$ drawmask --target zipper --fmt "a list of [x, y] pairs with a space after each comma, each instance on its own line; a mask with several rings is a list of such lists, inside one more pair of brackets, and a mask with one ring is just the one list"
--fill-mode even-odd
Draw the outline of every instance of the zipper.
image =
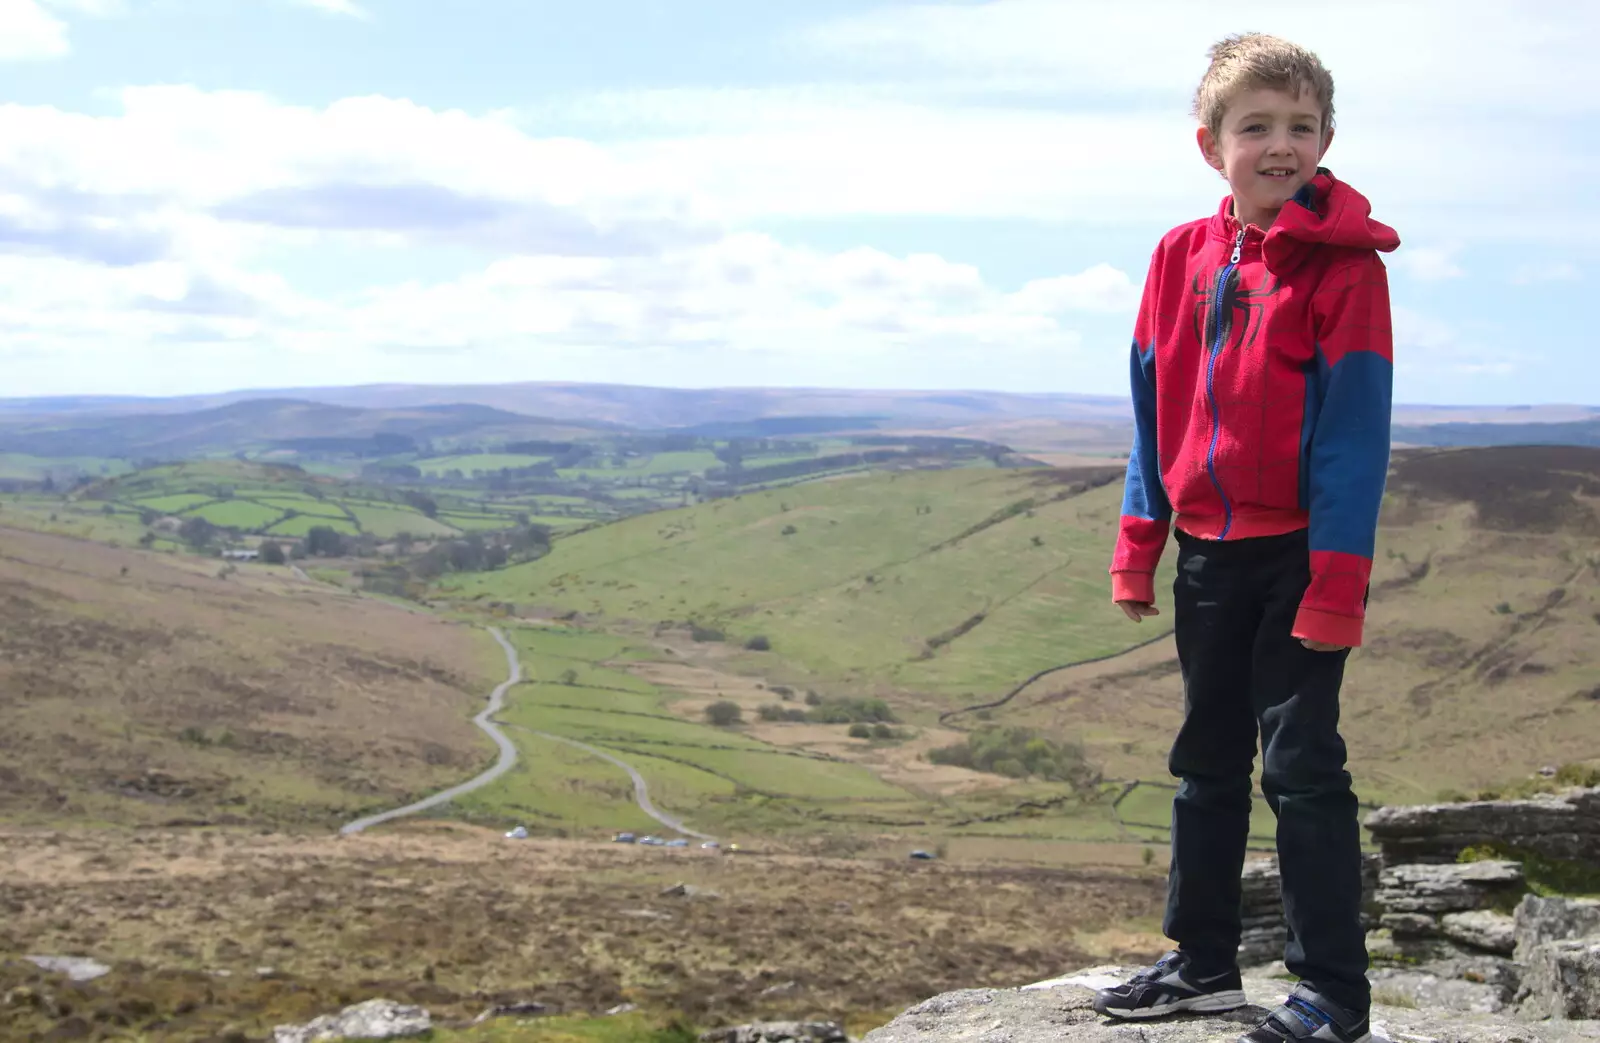
[[1225, 522], [1218, 539], [1226, 539], [1232, 524], [1232, 507], [1215, 469], [1215, 454], [1220, 435], [1219, 408], [1214, 390], [1214, 376], [1216, 363], [1225, 335], [1231, 328], [1231, 323], [1224, 324], [1223, 308], [1226, 301], [1228, 282], [1240, 261], [1245, 232], [1242, 227], [1236, 235], [1229, 262], [1220, 272], [1213, 302], [1214, 326], [1206, 379], [1207, 395], [1212, 414], [1213, 430], [1207, 457], [1207, 470], [1225, 511]]

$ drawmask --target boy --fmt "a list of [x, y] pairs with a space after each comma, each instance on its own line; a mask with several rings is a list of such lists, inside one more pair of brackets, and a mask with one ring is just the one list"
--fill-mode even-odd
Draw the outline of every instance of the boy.
[[1174, 801], [1165, 933], [1178, 949], [1125, 984], [1099, 992], [1096, 1009], [1115, 1018], [1235, 1009], [1245, 1003], [1236, 958], [1240, 937], [1240, 881], [1249, 826], [1251, 777], [1258, 728], [1263, 752], [1262, 787], [1275, 817], [1288, 939], [1284, 961], [1301, 982], [1241, 1043], [1368, 1040], [1368, 961], [1361, 921], [1361, 873], [1357, 808], [1338, 726], [1340, 685], [1349, 648], [1360, 645], [1376, 525], [1388, 467], [1392, 352], [1386, 272], [1377, 252], [1398, 247], [1396, 232], [1370, 218], [1367, 200], [1318, 166], [1332, 138], [1333, 83], [1317, 56], [1280, 38], [1248, 33], [1217, 43], [1195, 100], [1200, 150], [1232, 189], [1214, 216], [1169, 231], [1154, 252], [1136, 325], [1130, 372], [1136, 425], [1112, 570], [1113, 599], [1131, 620], [1157, 614], [1152, 578], [1171, 527], [1176, 528], [1175, 636], [1185, 690], [1185, 718], [1170, 754], [1169, 769], [1182, 782]]

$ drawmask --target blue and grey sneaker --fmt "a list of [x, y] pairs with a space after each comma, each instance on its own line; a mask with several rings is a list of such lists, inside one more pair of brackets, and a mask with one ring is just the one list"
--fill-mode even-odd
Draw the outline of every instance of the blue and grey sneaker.
[[1246, 1002], [1239, 971], [1235, 968], [1219, 975], [1201, 978], [1192, 974], [1188, 955], [1172, 951], [1151, 967], [1136, 973], [1127, 983], [1100, 990], [1095, 997], [1094, 1008], [1101, 1015], [1119, 1018], [1152, 1018], [1180, 1012], [1224, 1012], [1244, 1006]]
[[1315, 992], [1313, 988], [1302, 983], [1252, 1031], [1238, 1038], [1238, 1043], [1299, 1043], [1311, 1040], [1327, 1041], [1331, 1043], [1367, 1043], [1372, 1039], [1368, 1015], [1358, 1016]]

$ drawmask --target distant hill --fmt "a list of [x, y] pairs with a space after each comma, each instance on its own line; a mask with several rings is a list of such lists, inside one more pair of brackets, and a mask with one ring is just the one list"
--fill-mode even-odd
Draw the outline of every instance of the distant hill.
[[[546, 438], [591, 437], [627, 431], [673, 431], [720, 438], [792, 437], [873, 433], [951, 433], [1011, 444], [1021, 452], [1105, 452], [1110, 446], [1127, 446], [1130, 410], [1126, 397], [1082, 394], [803, 388], [668, 388], [610, 384], [526, 382], [470, 385], [386, 385], [246, 391], [166, 398], [82, 396], [0, 400], [0, 451], [44, 456], [175, 457], [193, 454], [258, 450], [275, 440], [396, 437], [487, 443]], [[1600, 406], [1448, 406], [1400, 404], [1395, 410], [1395, 441], [1411, 445], [1594, 444], [1600, 441]], [[342, 448], [361, 451], [360, 442]]]
[[1575, 445], [1580, 446], [1600, 446], [1600, 416], [1595, 419], [1544, 423], [1530, 422], [1481, 423], [1445, 422], [1427, 425], [1398, 425], [1393, 429], [1392, 438], [1397, 443], [1422, 446]]
[[609, 425], [583, 420], [552, 421], [473, 403], [374, 409], [283, 398], [257, 398], [182, 412], [91, 412], [76, 406], [62, 414], [13, 412], [0, 415], [0, 452], [53, 456], [152, 457], [175, 459], [199, 455], [280, 448], [328, 449], [379, 454], [411, 451], [416, 441], [473, 437], [530, 438], [561, 437], [607, 429]]

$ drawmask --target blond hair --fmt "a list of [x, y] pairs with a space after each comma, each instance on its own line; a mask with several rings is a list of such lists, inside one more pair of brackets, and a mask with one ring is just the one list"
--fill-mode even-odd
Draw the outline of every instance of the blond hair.
[[1214, 44], [1209, 51], [1211, 62], [1195, 94], [1193, 115], [1215, 134], [1219, 133], [1227, 105], [1242, 92], [1261, 89], [1280, 90], [1297, 97], [1308, 88], [1323, 106], [1322, 131], [1325, 135], [1334, 123], [1334, 80], [1316, 54], [1282, 38], [1260, 33], [1233, 34]]

